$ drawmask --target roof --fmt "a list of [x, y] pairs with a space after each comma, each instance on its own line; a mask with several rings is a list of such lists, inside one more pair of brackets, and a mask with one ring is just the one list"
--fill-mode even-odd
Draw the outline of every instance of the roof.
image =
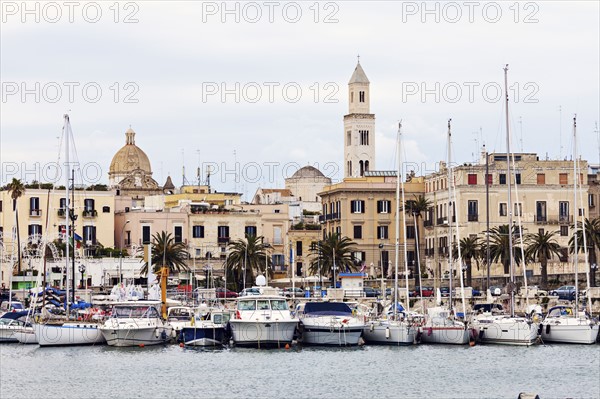
[[117, 152], [114, 156], [111, 162], [109, 172], [111, 174], [127, 174], [138, 169], [142, 170], [150, 174], [152, 173], [149, 159], [145, 152], [135, 145], [135, 133], [130, 127], [126, 132], [126, 144], [120, 149]]
[[292, 197], [293, 195], [290, 189], [270, 189], [264, 188], [262, 189], [261, 189], [263, 194], [266, 194], [279, 193], [284, 197]]
[[321, 171], [314, 167], [312, 166], [308, 165], [306, 166], [301, 168], [293, 174], [291, 178], [302, 178], [325, 177]]
[[357, 63], [357, 66], [356, 66], [351, 78], [349, 82], [349, 84], [358, 83], [368, 84], [370, 83], [360, 63]]
[[163, 188], [163, 189], [167, 189], [171, 190], [176, 188], [175, 187], [169, 174]]
[[381, 176], [388, 177], [396, 177], [398, 172], [394, 171], [365, 171], [364, 173], [365, 177], [383, 177]]

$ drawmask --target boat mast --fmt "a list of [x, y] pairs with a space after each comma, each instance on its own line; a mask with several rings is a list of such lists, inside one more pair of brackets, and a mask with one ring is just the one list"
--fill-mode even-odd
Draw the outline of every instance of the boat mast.
[[[403, 236], [403, 254], [405, 270], [405, 283], [407, 299], [406, 306], [407, 311], [410, 311], [409, 288], [408, 268], [407, 249], [407, 236], [406, 217], [406, 213], [404, 209], [406, 204], [405, 197], [404, 183], [401, 172], [402, 170], [401, 161], [402, 159], [400, 149], [401, 151], [401, 140], [402, 136], [401, 129], [401, 120], [399, 124], [398, 141], [398, 169], [397, 190], [401, 187], [402, 204]], [[396, 259], [398, 259], [399, 237], [397, 234], [396, 239], [398, 244], [396, 247]], [[397, 196], [397, 202], [398, 200], [398, 194]]]
[[69, 248], [70, 228], [70, 208], [69, 185], [69, 133], [70, 129], [69, 114], [64, 114], [64, 123], [63, 132], [65, 139], [65, 177], [66, 181], [65, 186], [66, 190], [65, 205], [65, 240], [66, 255], [65, 259], [66, 261], [65, 270], [66, 288], [65, 299], [67, 316], [70, 312], [69, 299], [70, 290], [69, 275], [69, 267], [70, 253]]
[[450, 166], [451, 160], [451, 118], [448, 121], [447, 159], [447, 183], [448, 199], [447, 203], [448, 243], [447, 249], [448, 251], [449, 283], [449, 309], [452, 310], [452, 303], [453, 297], [452, 292], [453, 284], [453, 271], [452, 250], [453, 246], [452, 223], [451, 213], [452, 209], [452, 199], [451, 190], [453, 178], [452, 177], [452, 171]]
[[[399, 219], [401, 210], [400, 203], [400, 191], [401, 167], [400, 152], [401, 148], [400, 144], [402, 123], [400, 120], [399, 124], [397, 138], [397, 170], [396, 193], [396, 202], [395, 207], [396, 211], [395, 220], [395, 243], [394, 247], [395, 253], [394, 280], [394, 298], [393, 311], [394, 319], [396, 319], [398, 298], [398, 270], [399, 248], [399, 240], [400, 234]], [[408, 287], [407, 289], [407, 296], [408, 294]]]
[[491, 258], [489, 242], [489, 235], [490, 227], [489, 222], [490, 218], [489, 195], [489, 158], [488, 154], [487, 147], [485, 152], [486, 162], [486, 174], [485, 178], [486, 190], [486, 255], [487, 277], [487, 281], [486, 292], [490, 287], [490, 258]]
[[[583, 240], [584, 256], [586, 275], [586, 288], [589, 293], [590, 283], [590, 275], [589, 254], [589, 250], [587, 242], [587, 235], [583, 234]], [[590, 318], [592, 315], [592, 310], [591, 295], [587, 295], [587, 308]], [[580, 160], [578, 156], [577, 161], [577, 173], [581, 178], [581, 169]], [[579, 194], [579, 198], [582, 205], [584, 204], [582, 189], [580, 187]], [[583, 230], [585, 234], [585, 216], [584, 214], [581, 215]], [[575, 132], [574, 135], [575, 149], [577, 145], [576, 137]], [[574, 121], [574, 131], [576, 131], [576, 115]], [[580, 186], [584, 184], [580, 179]], [[596, 127], [597, 130], [597, 124]]]
[[510, 305], [511, 317], [514, 317], [514, 275], [513, 242], [512, 229], [513, 221], [511, 187], [510, 151], [510, 140], [509, 117], [508, 107], [509, 105], [508, 82], [507, 76], [508, 68], [508, 64], [505, 65], [504, 72], [505, 94], [505, 112], [506, 134], [506, 162], [508, 190], [508, 202], [507, 207], [509, 217], [508, 230], [509, 254], [509, 258], [510, 266], [509, 270], [510, 276], [510, 282], [511, 300]]
[[[577, 196], [577, 186], [579, 178], [578, 174], [577, 161], [576, 127], [576, 114], [573, 119], [573, 157], [574, 187], [574, 208], [573, 212], [575, 216], [575, 220], [574, 227], [575, 225], [574, 240], [574, 261], [575, 283], [575, 307], [577, 312], [579, 309], [578, 275], [578, 240], [577, 235], [578, 227], [578, 223], [577, 219], [579, 214]], [[582, 217], [582, 234], [585, 238], [585, 219]], [[573, 315], [577, 317], [577, 314]]]

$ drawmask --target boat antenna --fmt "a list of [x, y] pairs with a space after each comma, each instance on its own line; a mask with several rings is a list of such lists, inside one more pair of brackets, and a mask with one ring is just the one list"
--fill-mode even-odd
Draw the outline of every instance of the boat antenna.
[[504, 68], [505, 98], [505, 112], [506, 134], [506, 160], [508, 194], [508, 204], [507, 208], [509, 217], [508, 230], [509, 256], [509, 260], [510, 286], [509, 284], [511, 300], [510, 305], [511, 317], [514, 317], [514, 277], [513, 239], [512, 230], [513, 221], [512, 204], [511, 181], [510, 156], [511, 153], [510, 146], [509, 110], [508, 77], [507, 78], [508, 71], [508, 64], [506, 64]]

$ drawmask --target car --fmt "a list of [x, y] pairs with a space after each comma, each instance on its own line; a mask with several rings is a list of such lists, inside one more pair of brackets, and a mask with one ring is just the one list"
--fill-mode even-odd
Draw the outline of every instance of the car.
[[440, 287], [441, 296], [444, 297], [449, 297], [450, 293], [449, 287]]
[[[544, 290], [539, 289], [538, 286], [532, 285], [534, 286], [528, 286], [528, 297], [530, 298], [537, 297], [541, 297], [548, 296], [548, 292]], [[524, 297], [526, 296], [525, 287], [521, 287], [518, 293], [519, 296]]]
[[502, 295], [503, 287], [499, 286], [490, 286], [489, 289], [492, 296], [498, 296]]
[[367, 297], [377, 297], [380, 295], [380, 291], [374, 288], [370, 287], [364, 287], [363, 290], [364, 296]]
[[236, 298], [240, 295], [239, 294], [233, 291], [223, 288], [216, 288], [216, 297], [219, 298]]
[[431, 297], [435, 295], [435, 291], [433, 287], [422, 287], [417, 286], [416, 288], [409, 293], [409, 296], [414, 297], [420, 297], [422, 292], [423, 297]]
[[473, 297], [478, 296], [482, 296], [483, 294], [480, 290], [473, 288], [472, 289], [472, 295]]
[[568, 300], [574, 300], [575, 298], [575, 286], [562, 286], [558, 288], [549, 292], [549, 295], [554, 296], [558, 296], [560, 300], [561, 299]]
[[305, 296], [305, 292], [302, 288], [296, 287], [294, 288], [290, 287], [286, 287], [283, 292], [283, 295], [287, 297], [294, 297], [292, 296], [299, 297], [303, 297]]
[[239, 297], [256, 295], [260, 295], [261, 293], [259, 289], [254, 287], [252, 288], [247, 288], [243, 290], [239, 293]]

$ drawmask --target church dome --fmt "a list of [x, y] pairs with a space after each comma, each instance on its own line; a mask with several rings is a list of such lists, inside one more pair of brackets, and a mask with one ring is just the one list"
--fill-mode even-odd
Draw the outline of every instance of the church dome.
[[149, 159], [145, 152], [135, 145], [135, 133], [130, 127], [126, 132], [126, 143], [114, 156], [110, 165], [109, 175], [126, 175], [136, 170], [142, 170], [148, 174], [152, 173]]
[[312, 166], [305, 166], [300, 169], [293, 174], [291, 178], [304, 178], [325, 177], [318, 169]]

